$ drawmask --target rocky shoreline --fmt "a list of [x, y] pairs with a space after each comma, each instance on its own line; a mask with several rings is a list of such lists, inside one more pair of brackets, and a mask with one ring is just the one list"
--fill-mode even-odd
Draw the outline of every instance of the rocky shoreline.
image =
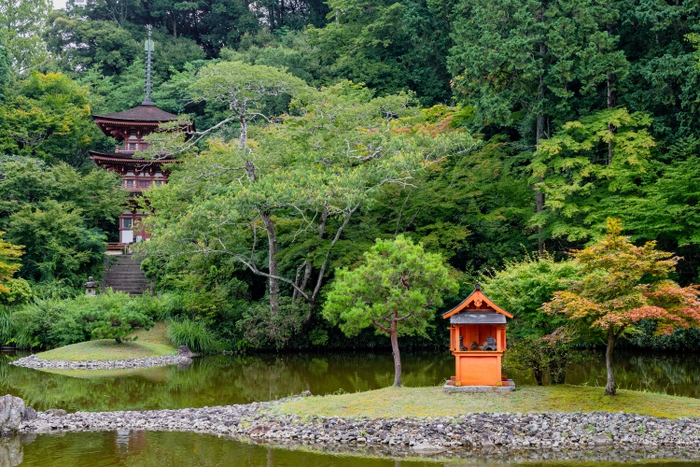
[[40, 412], [21, 423], [19, 432], [25, 434], [59, 433], [88, 431], [139, 430], [197, 432], [276, 445], [295, 446], [304, 445], [316, 450], [375, 453], [379, 455], [437, 455], [443, 457], [463, 456], [473, 452], [493, 451], [511, 455], [516, 452], [550, 452], [579, 453], [586, 456], [593, 452], [640, 452], [658, 456], [700, 460], [700, 419], [664, 419], [620, 413], [470, 414], [453, 417], [425, 418], [372, 419], [286, 415], [279, 410], [281, 401], [240, 405], [173, 410], [107, 412], [96, 413], [82, 412], [68, 414], [60, 410]]
[[91, 360], [77, 361], [49, 360], [43, 359], [34, 355], [30, 355], [11, 362], [11, 365], [34, 369], [71, 370], [110, 370], [146, 368], [160, 366], [166, 366], [176, 364], [182, 365], [191, 363], [191, 358], [178, 355], [171, 355], [167, 356], [135, 358], [119, 360]]

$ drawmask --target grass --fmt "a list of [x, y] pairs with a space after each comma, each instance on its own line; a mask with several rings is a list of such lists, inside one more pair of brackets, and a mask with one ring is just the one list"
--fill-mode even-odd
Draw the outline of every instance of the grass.
[[71, 361], [94, 360], [112, 360], [170, 355], [176, 354], [177, 350], [166, 337], [167, 329], [167, 324], [160, 322], [149, 330], [139, 330], [129, 337], [138, 336], [137, 341], [118, 343], [113, 339], [96, 340], [65, 346], [37, 354], [38, 357], [50, 360], [67, 360]]
[[566, 386], [522, 387], [513, 393], [446, 394], [441, 387], [415, 388], [396, 388], [392, 387], [360, 393], [314, 397], [283, 403], [280, 409], [285, 413], [304, 415], [383, 418], [452, 416], [469, 413], [487, 412], [496, 413], [557, 412], [625, 412], [637, 414], [671, 418], [700, 416], [700, 400], [689, 398], [627, 390], [618, 390], [618, 395], [614, 397], [605, 396], [603, 388]]

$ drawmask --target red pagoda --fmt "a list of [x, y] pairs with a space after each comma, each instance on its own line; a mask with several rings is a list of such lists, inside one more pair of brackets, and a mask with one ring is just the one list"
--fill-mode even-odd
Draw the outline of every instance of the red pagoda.
[[[94, 121], [104, 133], [118, 141], [114, 152], [104, 152], [90, 151], [91, 158], [99, 166], [119, 174], [122, 179], [122, 187], [130, 193], [131, 200], [119, 217], [119, 243], [107, 246], [111, 250], [120, 250], [132, 243], [149, 239], [149, 234], [140, 227], [142, 219], [149, 215], [141, 211], [135, 199], [151, 186], [167, 183], [169, 173], [168, 166], [178, 161], [168, 156], [151, 161], [139, 156], [139, 152], [147, 150], [149, 145], [143, 138], [158, 129], [159, 124], [176, 120], [178, 116], [157, 108], [151, 99], [151, 62], [153, 45], [150, 26], [146, 44], [147, 60], [146, 73], [145, 100], [137, 107], [120, 112], [93, 116]], [[191, 125], [186, 131], [193, 130]]]

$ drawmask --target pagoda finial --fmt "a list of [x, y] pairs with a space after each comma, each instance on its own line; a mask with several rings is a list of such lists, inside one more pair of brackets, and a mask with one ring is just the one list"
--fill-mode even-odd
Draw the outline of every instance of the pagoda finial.
[[152, 55], [154, 44], [151, 39], [152, 29], [152, 25], [147, 25], [146, 28], [148, 32], [147, 39], [145, 44], [146, 58], [146, 68], [145, 91], [145, 99], [141, 105], [154, 105], [151, 99], [152, 83]]

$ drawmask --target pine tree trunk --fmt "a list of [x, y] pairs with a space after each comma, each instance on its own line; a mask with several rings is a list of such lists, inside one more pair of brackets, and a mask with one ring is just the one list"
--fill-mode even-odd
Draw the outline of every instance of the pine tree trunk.
[[395, 368], [395, 372], [394, 387], [400, 387], [401, 385], [402, 369], [399, 349], [397, 333], [397, 325], [396, 321], [392, 321], [390, 335]]
[[606, 368], [607, 374], [606, 395], [615, 396], [616, 394], [616, 385], [614, 376], [613, 363], [612, 359], [615, 342], [615, 337], [614, 328], [611, 327], [608, 331], [608, 336], [606, 352]]

